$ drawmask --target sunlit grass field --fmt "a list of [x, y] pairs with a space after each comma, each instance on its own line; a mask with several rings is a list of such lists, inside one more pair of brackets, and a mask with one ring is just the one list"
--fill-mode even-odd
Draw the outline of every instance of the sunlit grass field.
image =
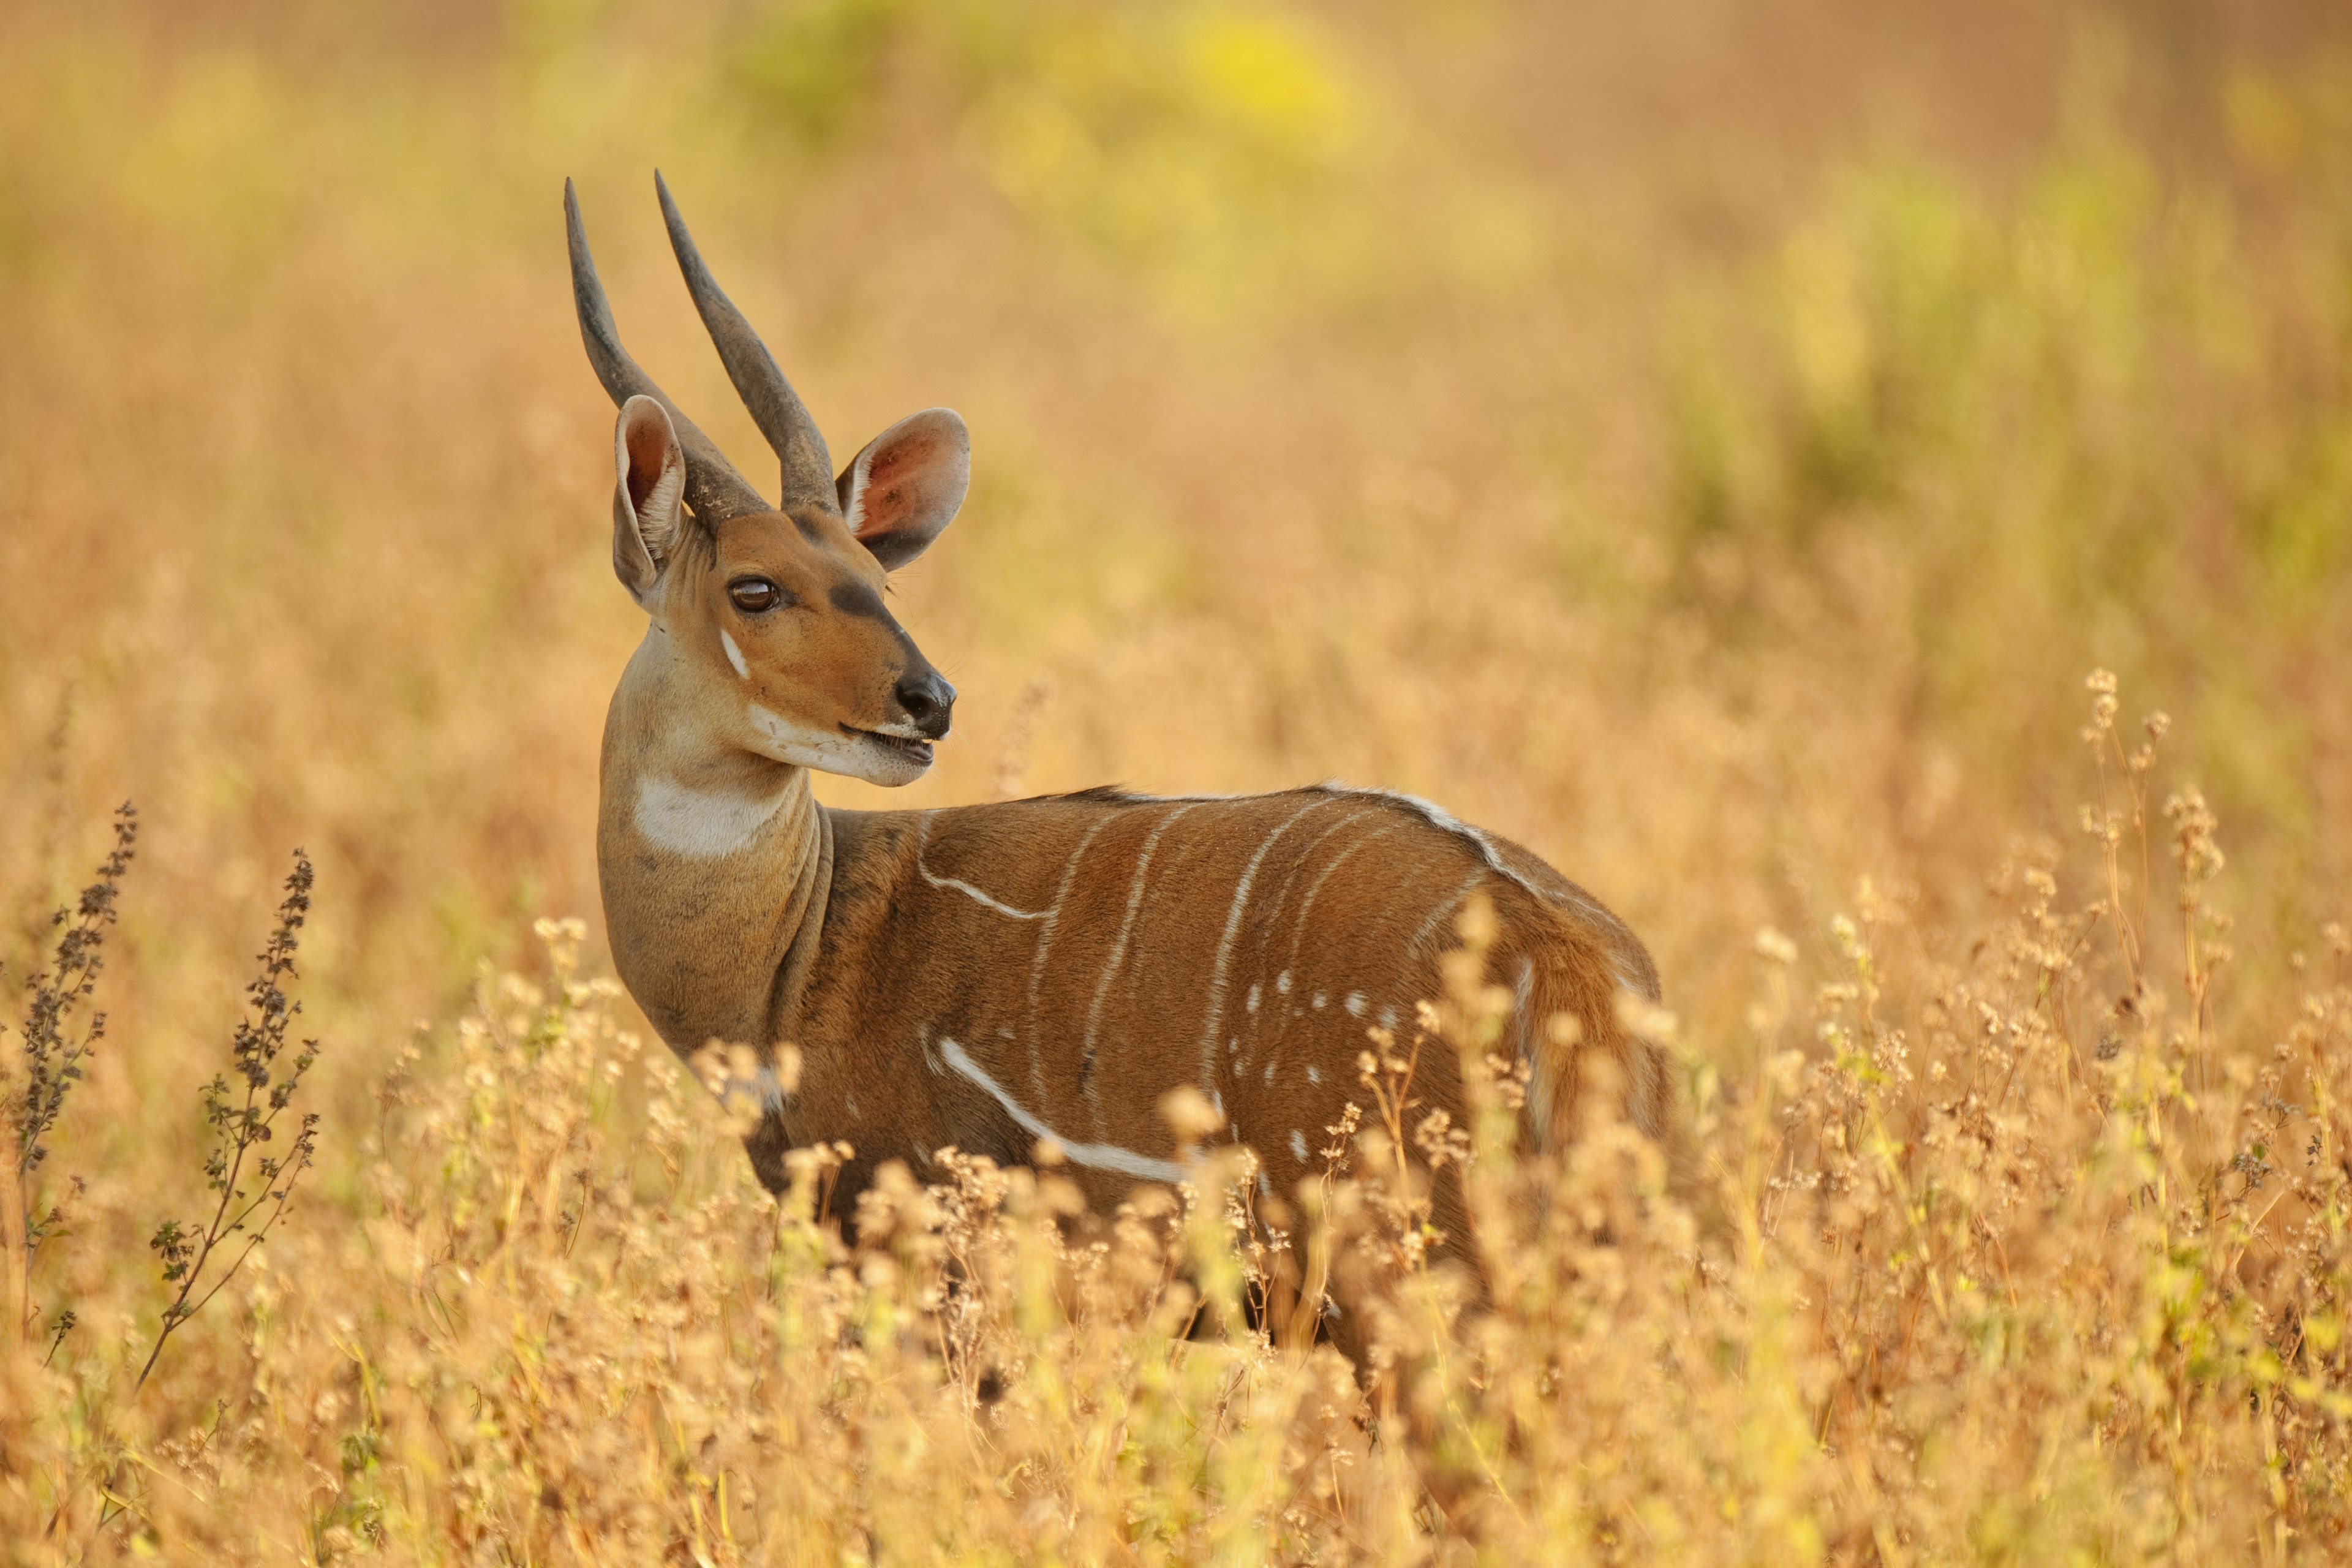
[[[2340, 1561], [2352, 1538], [2352, 26], [2318, 5], [1890, 8], [1845, 0], [1616, 8], [1408, 0], [806, 0], [323, 6], [91, 4], [0, 13], [0, 1563], [2175, 1563]], [[612, 410], [581, 354], [560, 239], [562, 180], [575, 178], [631, 349], [750, 471], [761, 449], [677, 281], [653, 201], [655, 166], [841, 454], [918, 407], [956, 406], [974, 432], [971, 496], [893, 607], [962, 693], [938, 768], [904, 792], [825, 780], [835, 805], [932, 805], [1097, 785], [1229, 792], [1335, 778], [1412, 791], [1535, 848], [1622, 913], [1657, 955], [1668, 1009], [1633, 1021], [1683, 1061], [1704, 1190], [1670, 1199], [1656, 1151], [1605, 1118], [1554, 1163], [1511, 1148], [1511, 1081], [1480, 1075], [1498, 1005], [1468, 976], [1367, 1073], [1360, 1134], [1332, 1136], [1326, 1210], [1272, 1236], [1232, 1154], [1185, 1192], [1084, 1217], [1051, 1170], [883, 1184], [853, 1256], [819, 1223], [825, 1159], [779, 1205], [753, 1183], [724, 1105], [663, 1049], [606, 976], [593, 847], [603, 706], [643, 624], [608, 564]], [[1397, 1068], [1419, 1039], [1484, 1085], [1475, 1126], [1424, 1130]], [[1427, 1182], [1465, 1184], [1483, 1284], [1422, 1263]], [[1371, 1326], [1362, 1369], [1314, 1342], [1296, 1292], [1327, 1263]]]

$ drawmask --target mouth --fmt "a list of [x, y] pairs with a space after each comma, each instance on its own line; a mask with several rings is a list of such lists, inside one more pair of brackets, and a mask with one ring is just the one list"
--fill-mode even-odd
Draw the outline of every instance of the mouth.
[[917, 736], [908, 736], [871, 730], [862, 730], [844, 725], [846, 732], [870, 742], [886, 751], [927, 769], [934, 761], [934, 749], [931, 741]]

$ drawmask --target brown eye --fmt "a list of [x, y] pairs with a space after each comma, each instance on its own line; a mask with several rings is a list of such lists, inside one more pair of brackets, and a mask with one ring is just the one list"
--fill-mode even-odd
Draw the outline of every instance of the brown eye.
[[783, 601], [784, 594], [781, 587], [772, 580], [762, 577], [750, 576], [736, 579], [728, 585], [730, 601], [740, 610], [748, 614], [757, 614], [774, 608]]

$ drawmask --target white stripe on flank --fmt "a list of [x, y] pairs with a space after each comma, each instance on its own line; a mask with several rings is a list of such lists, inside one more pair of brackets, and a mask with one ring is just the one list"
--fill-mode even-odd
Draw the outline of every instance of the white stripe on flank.
[[[1081, 1064], [1092, 1064], [1101, 1015], [1113, 980], [1122, 963], [1140, 907], [1149, 869], [1157, 844], [1167, 829], [1200, 802], [1181, 805], [1153, 827], [1140, 848], [1129, 895], [1123, 921], [1089, 1009], [1082, 1039]], [[1102, 1120], [1098, 1091], [1092, 1074], [1082, 1066], [1085, 1091], [1098, 1127]]]
[[1316, 805], [1322, 804], [1318, 798], [1290, 815], [1268, 836], [1250, 860], [1236, 888], [1213, 965], [1207, 1017], [1201, 1043], [1201, 1083], [1205, 1089], [1213, 1087], [1214, 1079], [1215, 1038], [1220, 1030], [1231, 954], [1250, 889], [1260, 864], [1285, 831]]
[[1452, 896], [1435, 908], [1419, 929], [1406, 949], [1408, 958], [1417, 958], [1423, 946], [1447, 918], [1453, 915], [1471, 891], [1490, 874], [1486, 868], [1481, 868], [1471, 875]]
[[[1337, 820], [1327, 824], [1291, 858], [1268, 904], [1269, 918], [1277, 920], [1301, 871], [1311, 866], [1316, 852], [1328, 839], [1376, 808], [1368, 806], [1359, 806], [1344, 812]], [[1345, 802], [1347, 797], [1326, 784], [1316, 788], [1328, 800]], [[1255, 1021], [1258, 1011], [1259, 987], [1254, 984], [1251, 990], [1249, 1011]], [[1286, 971], [1276, 977], [1276, 990], [1286, 995], [1291, 979]], [[1261, 1026], [1253, 1022], [1253, 1045]], [[1269, 1072], [1274, 1064], [1268, 1061]]]
[[1307, 1156], [1307, 1147], [1302, 1131], [1294, 1129], [1289, 1135], [1289, 1146], [1296, 1161], [1304, 1163]]
[[1107, 812], [1087, 831], [1068, 859], [1053, 901], [1045, 912], [1026, 994], [1027, 1017], [1033, 1086], [1042, 1104], [1046, 1096], [1036, 1018], [1043, 973], [1063, 904], [1073, 885], [1083, 855], [1101, 831], [1114, 819], [1116, 814]]
[[1291, 961], [1296, 959], [1312, 907], [1322, 888], [1335, 871], [1352, 856], [1366, 846], [1397, 830], [1402, 824], [1392, 823], [1348, 844], [1338, 852], [1311, 883], [1302, 900], [1290, 952]]
[[925, 867], [919, 857], [916, 868], [931, 887], [961, 892], [984, 906], [1010, 918], [1025, 921], [1045, 919], [1048, 912], [1022, 910], [1003, 903], [971, 883], [954, 878], [937, 875]]
[[939, 1049], [947, 1065], [991, 1095], [1019, 1127], [1035, 1140], [1051, 1139], [1071, 1163], [1090, 1168], [1108, 1170], [1139, 1179], [1174, 1184], [1185, 1180], [1184, 1167], [1110, 1144], [1071, 1142], [1018, 1103], [951, 1038], [941, 1037]]
[[730, 663], [739, 676], [748, 680], [751, 677], [747, 663], [740, 648], [730, 633], [723, 629], [719, 633], [723, 649]]

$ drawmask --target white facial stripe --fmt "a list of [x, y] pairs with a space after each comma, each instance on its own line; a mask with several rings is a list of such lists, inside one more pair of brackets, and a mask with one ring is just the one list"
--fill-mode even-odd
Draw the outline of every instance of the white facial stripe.
[[1238, 929], [1255, 877], [1273, 846], [1294, 823], [1321, 802], [1319, 798], [1292, 813], [1263, 841], [1246, 867], [1236, 888], [1213, 963], [1207, 1015], [1200, 1048], [1202, 1085], [1213, 1086], [1214, 1078], [1215, 1036], [1220, 1032], [1230, 961]]
[[748, 680], [750, 677], [748, 667], [740, 648], [729, 632], [722, 629], [719, 634], [723, 650], [730, 663], [739, 676]]
[[665, 779], [648, 776], [641, 784], [634, 821], [641, 834], [659, 849], [698, 858], [715, 858], [732, 854], [747, 846], [774, 816], [789, 793], [789, 786], [768, 797], [748, 797], [729, 793], [698, 792]]
[[1141, 1179], [1174, 1184], [1185, 1179], [1186, 1170], [1173, 1162], [1153, 1158], [1114, 1145], [1100, 1143], [1076, 1143], [1066, 1140], [1014, 1100], [955, 1040], [943, 1037], [940, 1043], [940, 1054], [946, 1065], [988, 1093], [1032, 1139], [1052, 1139], [1071, 1163], [1089, 1168], [1107, 1170]]

